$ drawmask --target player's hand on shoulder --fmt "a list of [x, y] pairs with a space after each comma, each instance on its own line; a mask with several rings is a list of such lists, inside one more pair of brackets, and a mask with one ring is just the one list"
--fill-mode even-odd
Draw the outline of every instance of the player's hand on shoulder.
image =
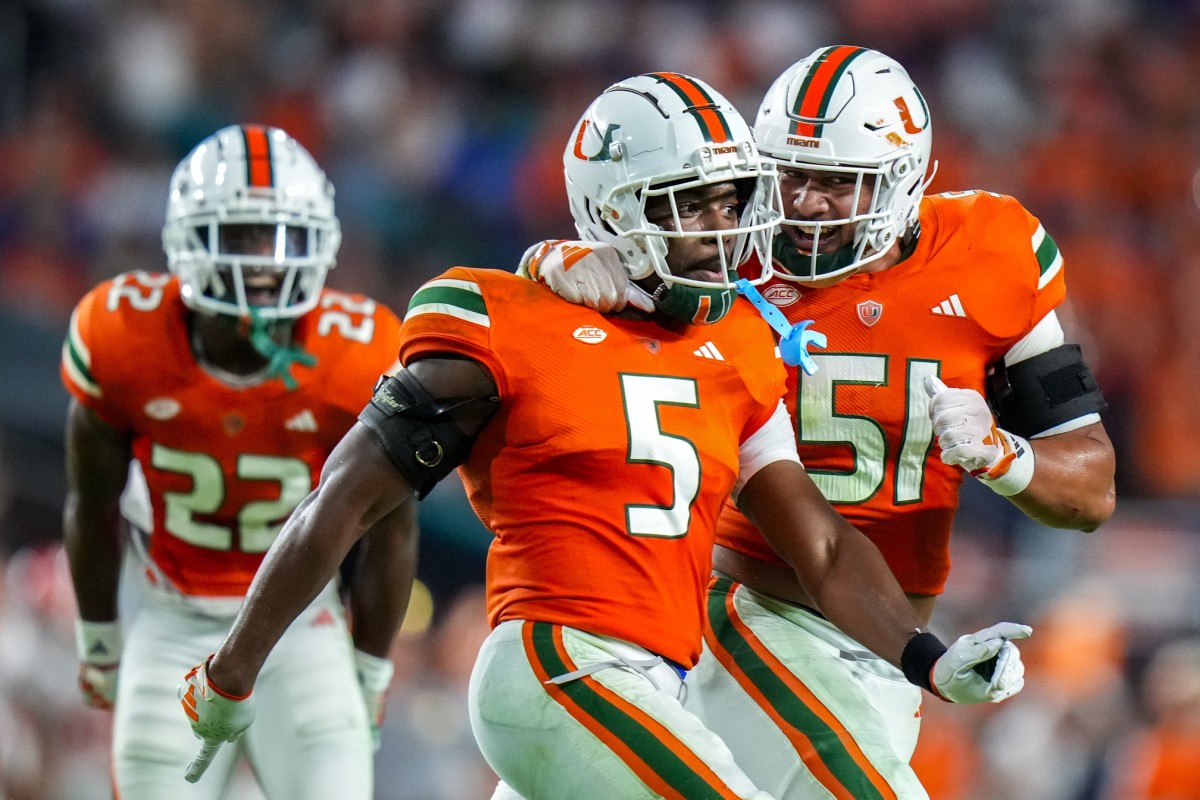
[[209, 678], [208, 671], [211, 656], [205, 662], [192, 668], [184, 678], [178, 692], [183, 709], [189, 720], [194, 735], [202, 741], [201, 749], [185, 771], [185, 778], [190, 782], [196, 782], [208, 767], [223, 743], [235, 741], [253, 722], [255, 715], [254, 699], [252, 692], [240, 697], [220, 690]]
[[1019, 650], [1011, 640], [1025, 638], [1032, 634], [1032, 627], [1009, 622], [1002, 622], [975, 633], [965, 635], [956, 640], [935, 663], [931, 675], [931, 683], [936, 693], [945, 700], [957, 703], [997, 703], [1020, 692], [1024, 685], [1024, 667]]
[[653, 305], [634, 291], [617, 249], [609, 244], [576, 240], [546, 240], [532, 245], [523, 255], [518, 272], [546, 285], [557, 294], [572, 303], [583, 305], [603, 313], [619, 312], [630, 302], [646, 311], [653, 311]]
[[89, 706], [104, 710], [112, 710], [115, 702], [118, 682], [121, 641], [119, 622], [92, 622], [76, 619], [76, 635], [77, 655], [79, 660], [78, 683], [84, 702]]

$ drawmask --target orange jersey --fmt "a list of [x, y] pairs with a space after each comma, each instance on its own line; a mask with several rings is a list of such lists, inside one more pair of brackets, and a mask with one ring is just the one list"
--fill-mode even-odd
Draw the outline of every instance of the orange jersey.
[[401, 359], [406, 362], [451, 351], [484, 363], [496, 380], [502, 401], [499, 412], [484, 429], [460, 471], [476, 514], [495, 534], [486, 572], [490, 624], [512, 619], [552, 622], [629, 641], [690, 667], [699, 655], [704, 589], [709, 578], [716, 520], [738, 474], [740, 445], [772, 416], [780, 401], [786, 379], [769, 329], [749, 304], [742, 301], [718, 324], [666, 327], [651, 321], [607, 317], [559, 298], [543, 285], [500, 271], [454, 268], [422, 287], [412, 298], [402, 332]]
[[[800, 456], [811, 476], [838, 511], [878, 546], [903, 588], [912, 593], [941, 594], [950, 567], [949, 536], [964, 471], [941, 462], [928, 413], [928, 398], [922, 383], [927, 375], [938, 375], [950, 386], [984, 392], [986, 371], [1065, 298], [1062, 257], [1037, 220], [1014, 199], [985, 193], [955, 193], [924, 198], [920, 213], [921, 233], [913, 254], [890, 270], [853, 276], [831, 287], [811, 290], [778, 278], [759, 288], [793, 322], [810, 318], [828, 338], [828, 349], [812, 351], [820, 370], [811, 377], [789, 367], [786, 401], [795, 421]], [[730, 502], [721, 516], [717, 542], [758, 559], [784, 563]]]
[[324, 290], [316, 308], [296, 322], [294, 341], [318, 359], [314, 367], [292, 366], [299, 387], [291, 392], [276, 378], [238, 389], [217, 379], [199, 365], [192, 351], [178, 281], [167, 274], [125, 273], [95, 288], [80, 301], [72, 317], [60, 371], [66, 387], [76, 399], [110, 424], [132, 436], [132, 450], [147, 479], [153, 515], [150, 555], [160, 571], [184, 594], [215, 597], [243, 596], [264, 555], [289, 514], [316, 484], [326, 457], [369, 400], [375, 380], [395, 362], [401, 323], [390, 310], [363, 296]]

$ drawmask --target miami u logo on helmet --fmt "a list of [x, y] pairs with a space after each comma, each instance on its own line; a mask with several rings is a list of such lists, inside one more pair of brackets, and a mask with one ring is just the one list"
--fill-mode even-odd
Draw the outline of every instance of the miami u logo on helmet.
[[592, 156], [588, 156], [582, 151], [583, 138], [590, 121], [586, 119], [581, 122], [576, 138], [573, 155], [580, 160], [595, 162], [608, 161], [613, 160], [613, 144], [612, 140], [615, 133], [621, 126], [617, 124], [609, 124], [604, 132], [598, 152]]

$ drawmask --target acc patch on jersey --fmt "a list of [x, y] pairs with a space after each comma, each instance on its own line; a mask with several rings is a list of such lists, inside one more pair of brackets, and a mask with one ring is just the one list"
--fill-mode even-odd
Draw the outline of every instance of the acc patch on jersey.
[[583, 326], [576, 329], [572, 335], [576, 340], [588, 344], [597, 344], [603, 341], [609, 335], [602, 329], [597, 327], [587, 326]]
[[802, 295], [800, 291], [793, 286], [782, 284], [774, 284], [762, 291], [763, 297], [774, 306], [781, 307], [787, 307], [799, 301]]

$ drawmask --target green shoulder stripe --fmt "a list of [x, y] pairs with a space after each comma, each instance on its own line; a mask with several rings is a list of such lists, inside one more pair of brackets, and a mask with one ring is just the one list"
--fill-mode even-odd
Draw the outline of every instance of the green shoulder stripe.
[[478, 285], [472, 281], [457, 279], [437, 279], [424, 284], [411, 298], [405, 317], [405, 321], [421, 314], [435, 313], [447, 315], [485, 327], [490, 327], [490, 321], [485, 302]]
[[73, 383], [90, 396], [101, 397], [101, 390], [90, 370], [91, 353], [83, 341], [78, 329], [77, 310], [72, 314], [69, 326], [68, 334], [64, 342], [62, 350], [62, 364], [67, 375]]
[[1040, 275], [1038, 285], [1039, 290], [1050, 282], [1062, 268], [1063, 260], [1060, 252], [1054, 240], [1045, 232], [1044, 227], [1039, 225], [1032, 237], [1031, 243], [1039, 265]]

